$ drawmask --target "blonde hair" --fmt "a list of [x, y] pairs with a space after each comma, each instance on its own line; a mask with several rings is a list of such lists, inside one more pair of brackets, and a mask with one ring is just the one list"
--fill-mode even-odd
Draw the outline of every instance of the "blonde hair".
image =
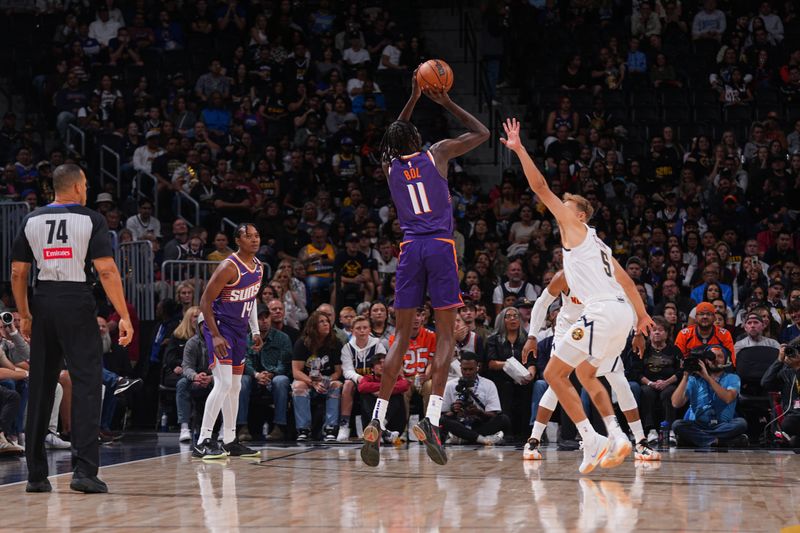
[[193, 336], [194, 336], [197, 330], [197, 322], [194, 318], [194, 313], [199, 311], [199, 306], [191, 306], [186, 310], [180, 323], [175, 329], [173, 335], [175, 337], [182, 340], [187, 340]]
[[563, 202], [571, 201], [575, 203], [578, 209], [586, 214], [587, 221], [591, 218], [594, 212], [594, 209], [590, 202], [583, 196], [569, 193], [565, 193], [563, 196]]

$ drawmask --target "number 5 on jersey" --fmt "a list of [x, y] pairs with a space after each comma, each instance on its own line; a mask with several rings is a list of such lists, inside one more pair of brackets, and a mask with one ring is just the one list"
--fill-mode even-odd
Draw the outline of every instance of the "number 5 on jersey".
[[407, 184], [407, 188], [410, 196], [413, 208], [415, 214], [419, 215], [431, 212], [423, 181], [415, 184]]
[[604, 269], [605, 273], [608, 277], [612, 277], [611, 266], [607, 255], [605, 251], [601, 251], [601, 255], [602, 261], [604, 265]]

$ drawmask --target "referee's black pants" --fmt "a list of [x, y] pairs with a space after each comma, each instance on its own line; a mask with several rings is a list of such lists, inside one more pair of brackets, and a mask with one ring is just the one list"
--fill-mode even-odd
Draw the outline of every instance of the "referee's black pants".
[[97, 312], [95, 299], [85, 285], [57, 282], [53, 284], [45, 283], [35, 291], [31, 307], [33, 317], [31, 337], [28, 414], [26, 428], [26, 455], [29, 481], [41, 481], [47, 477], [48, 471], [45, 443], [55, 390], [65, 359], [72, 383], [72, 412], [71, 435], [72, 465], [75, 478], [97, 476], [99, 462], [99, 424], [101, 411], [102, 361], [102, 345], [96, 318]]

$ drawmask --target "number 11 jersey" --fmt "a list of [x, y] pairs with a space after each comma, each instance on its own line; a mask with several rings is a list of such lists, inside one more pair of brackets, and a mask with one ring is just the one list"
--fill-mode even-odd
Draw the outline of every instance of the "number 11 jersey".
[[398, 218], [406, 240], [417, 238], [442, 238], [451, 239], [453, 235], [453, 213], [447, 179], [441, 176], [431, 153], [427, 151], [400, 157], [392, 161], [389, 168], [388, 181], [392, 199], [396, 207]]
[[614, 275], [614, 265], [612, 261], [612, 253], [609, 247], [598, 237], [594, 228], [587, 226], [587, 233], [583, 242], [579, 245], [570, 249], [564, 248], [563, 261], [564, 273], [570, 290], [570, 294], [575, 296], [586, 305], [594, 301], [620, 298], [625, 299], [624, 291], [617, 281]]

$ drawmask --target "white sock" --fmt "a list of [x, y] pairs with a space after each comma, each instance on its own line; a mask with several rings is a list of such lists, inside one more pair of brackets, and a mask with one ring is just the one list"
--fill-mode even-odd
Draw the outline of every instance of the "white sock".
[[213, 431], [214, 426], [232, 385], [232, 369], [231, 365], [216, 364], [212, 370], [212, 374], [214, 379], [214, 385], [206, 400], [198, 444], [210, 438]]
[[575, 424], [581, 435], [584, 441], [584, 447], [591, 442], [596, 438], [597, 434], [588, 419], [589, 418], [585, 418]]
[[615, 416], [611, 415], [603, 418], [609, 437], [618, 438], [625, 438], [625, 436], [621, 429]]
[[429, 399], [426, 415], [432, 425], [438, 427], [439, 425], [441, 410], [443, 402], [443, 397], [438, 395], [434, 395], [432, 394]]
[[230, 387], [222, 405], [223, 425], [222, 437], [225, 444], [229, 444], [236, 439], [236, 431], [237, 427], [236, 422], [239, 404], [239, 395], [241, 388], [242, 375], [232, 375], [231, 387]]
[[535, 420], [531, 433], [531, 437], [541, 441], [542, 436], [546, 428], [546, 425], [539, 422]]
[[634, 437], [637, 443], [646, 438], [645, 436], [641, 420], [637, 420], [632, 422], [629, 421], [628, 423], [634, 435]]
[[388, 400], [384, 400], [379, 397], [376, 401], [372, 417], [374, 419], [378, 419], [380, 423], [382, 429], [386, 427], [386, 423], [385, 422], [388, 405]]
[[202, 427], [200, 431], [198, 439], [198, 444], [202, 444], [206, 439], [210, 439], [211, 437], [213, 428]]
[[181, 431], [190, 429], [188, 423], [181, 423]]

